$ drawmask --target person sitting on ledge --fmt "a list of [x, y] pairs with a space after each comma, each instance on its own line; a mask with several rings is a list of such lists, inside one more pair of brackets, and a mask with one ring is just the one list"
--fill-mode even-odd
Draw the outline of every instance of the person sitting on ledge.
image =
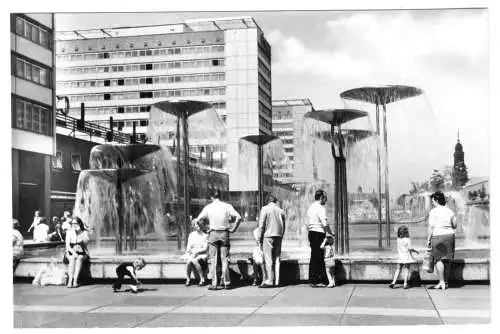
[[146, 262], [143, 258], [139, 258], [133, 262], [124, 262], [119, 265], [116, 269], [117, 278], [112, 286], [114, 292], [118, 292], [121, 288], [121, 287], [124, 282], [124, 278], [127, 276], [134, 280], [134, 284], [130, 285], [131, 290], [135, 293], [138, 292], [138, 286], [142, 284], [138, 279], [136, 275], [136, 271], [142, 270], [146, 266]]
[[184, 256], [186, 260], [186, 281], [185, 285], [188, 286], [191, 284], [191, 272], [195, 269], [196, 276], [200, 277], [199, 286], [204, 286], [206, 283], [206, 276], [203, 267], [207, 263], [208, 255], [208, 234], [206, 233], [207, 227], [204, 220], [200, 220], [192, 223], [194, 231], [189, 234], [188, 241], [186, 248], [186, 252]]
[[70, 288], [75, 288], [79, 286], [78, 282], [83, 265], [88, 263], [90, 258], [89, 255], [87, 245], [89, 241], [89, 237], [83, 222], [79, 217], [75, 217], [71, 224], [72, 228], [68, 230], [66, 238], [66, 256], [68, 260], [68, 278], [69, 276], [67, 287]]

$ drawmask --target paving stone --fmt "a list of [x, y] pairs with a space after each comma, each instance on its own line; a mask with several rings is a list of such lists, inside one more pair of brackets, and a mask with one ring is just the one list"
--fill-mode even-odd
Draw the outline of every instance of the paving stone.
[[165, 314], [146, 322], [142, 323], [137, 327], [231, 327], [236, 326], [244, 320], [248, 316], [244, 314]]
[[422, 298], [420, 297], [412, 298], [410, 303], [408, 298], [386, 297], [374, 297], [356, 296], [352, 296], [347, 307], [359, 307], [396, 308], [419, 309], [434, 309], [433, 305], [429, 298]]
[[422, 317], [400, 316], [367, 315], [343, 315], [341, 321], [341, 325], [358, 326], [386, 326], [409, 325], [440, 325], [441, 323], [440, 319], [436, 316], [437, 317]]
[[45, 323], [52, 322], [65, 317], [67, 313], [49, 313], [43, 312], [45, 313], [25, 312], [18, 312], [14, 311], [14, 328], [34, 328], [42, 326]]
[[460, 317], [442, 317], [444, 324], [457, 325], [464, 325], [485, 324], [490, 324], [492, 319], [488, 318], [480, 318]]
[[66, 316], [55, 321], [47, 322], [39, 327], [62, 328], [92, 328], [127, 327], [125, 328], [131, 327], [153, 317], [153, 315], [135, 314], [114, 314], [111, 317], [109, 314], [89, 313], [81, 313], [77, 314], [66, 314]]
[[127, 296], [122, 299], [112, 303], [108, 304], [109, 305], [135, 306], [147, 306], [154, 305], [163, 306], [182, 305], [193, 299], [193, 297], [182, 297], [174, 296], [176, 297], [164, 296], [146, 296], [138, 294], [132, 294]]
[[336, 314], [295, 314], [291, 315], [281, 314], [277, 315], [261, 314], [253, 314], [243, 321], [239, 326], [254, 326], [258, 327], [263, 326], [336, 326], [339, 322], [340, 315]]
[[193, 307], [196, 306], [214, 306], [237, 307], [258, 307], [266, 303], [269, 298], [265, 296], [252, 296], [254, 297], [246, 296], [203, 296], [187, 304], [187, 306]]

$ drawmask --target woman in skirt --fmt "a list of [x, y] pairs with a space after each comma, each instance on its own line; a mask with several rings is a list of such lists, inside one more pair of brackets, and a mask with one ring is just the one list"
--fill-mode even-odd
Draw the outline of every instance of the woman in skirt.
[[431, 195], [431, 200], [434, 207], [429, 214], [428, 244], [430, 245], [434, 259], [436, 271], [440, 282], [432, 288], [437, 289], [441, 289], [445, 290], [447, 287], [447, 279], [450, 273], [450, 261], [454, 259], [455, 245], [455, 230], [457, 226], [455, 214], [446, 206], [446, 200], [445, 195], [440, 190]]

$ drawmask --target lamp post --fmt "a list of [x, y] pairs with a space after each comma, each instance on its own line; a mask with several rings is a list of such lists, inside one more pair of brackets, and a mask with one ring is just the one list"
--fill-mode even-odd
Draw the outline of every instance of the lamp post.
[[211, 104], [207, 102], [190, 100], [181, 100], [179, 101], [164, 101], [154, 104], [155, 107], [167, 113], [177, 117], [177, 128], [176, 139], [177, 143], [176, 147], [177, 163], [177, 175], [178, 179], [177, 186], [177, 199], [178, 209], [180, 206], [181, 190], [180, 186], [181, 162], [181, 154], [180, 150], [181, 146], [181, 138], [180, 134], [181, 128], [183, 133], [182, 144], [183, 142], [182, 149], [184, 154], [183, 169], [184, 167], [183, 180], [183, 190], [184, 208], [183, 212], [184, 224], [183, 234], [184, 240], [184, 247], [187, 243], [188, 232], [190, 223], [189, 219], [190, 213], [189, 184], [188, 186], [189, 166], [189, 153], [188, 118], [193, 115], [204, 110], [211, 108]]
[[326, 123], [330, 125], [330, 132], [332, 140], [331, 147], [332, 155], [335, 161], [335, 196], [334, 200], [335, 206], [335, 251], [341, 255], [349, 253], [349, 237], [348, 214], [347, 182], [346, 161], [346, 156], [344, 150], [345, 143], [341, 127], [341, 124], [358, 118], [367, 116], [368, 112], [352, 109], [332, 109], [328, 110], [311, 111], [305, 114], [305, 118], [311, 118]]
[[[414, 97], [423, 94], [423, 90], [417, 87], [396, 85], [389, 85], [387, 86], [365, 87], [357, 88], [345, 91], [340, 94], [341, 98], [349, 100], [356, 100], [375, 104], [376, 110], [376, 131], [380, 142], [380, 104], [383, 110], [382, 120], [385, 162], [384, 174], [385, 184], [385, 204], [386, 226], [386, 246], [390, 248], [390, 209], [389, 186], [388, 151], [387, 124], [387, 104], [408, 98]], [[382, 248], [382, 212], [381, 208], [382, 200], [381, 169], [381, 163], [379, 145], [377, 147], [377, 178], [379, 198], [379, 207], [378, 211], [379, 221], [379, 247]]]
[[256, 209], [260, 210], [264, 202], [264, 194], [263, 187], [264, 189], [263, 180], [263, 152], [262, 147], [266, 144], [278, 138], [277, 136], [260, 134], [261, 135], [250, 135], [240, 138], [241, 139], [252, 143], [257, 145], [258, 151], [258, 208]]

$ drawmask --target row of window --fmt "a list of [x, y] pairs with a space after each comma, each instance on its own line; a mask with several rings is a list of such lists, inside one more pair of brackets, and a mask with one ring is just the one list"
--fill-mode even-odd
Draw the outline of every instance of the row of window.
[[34, 64], [26, 60], [17, 58], [16, 61], [16, 76], [25, 79], [50, 88], [51, 86], [51, 70]]
[[268, 91], [272, 91], [271, 89], [271, 85], [266, 78], [263, 77], [261, 73], [259, 73], [258, 76], [258, 80], [260, 85], [265, 86]]
[[288, 110], [278, 110], [273, 112], [273, 119], [291, 119], [293, 116], [292, 112], [289, 108]]
[[273, 131], [275, 134], [276, 135], [281, 137], [288, 136], [293, 136], [294, 134], [294, 132], [292, 131], [276, 131], [275, 126], [275, 124], [273, 124]]
[[272, 131], [272, 128], [271, 123], [261, 116], [259, 116], [259, 126], [264, 128], [270, 131]]
[[[262, 101], [262, 100], [267, 102], [270, 106], [272, 102], [270, 101], [272, 100], [270, 95], [261, 88], [259, 86], [258, 92], [259, 90], [259, 100]], [[271, 111], [269, 110], [269, 116], [271, 116]], [[268, 109], [270, 108], [266, 108]]]
[[43, 106], [22, 99], [16, 96], [15, 101], [15, 107], [13, 120], [15, 120], [13, 126], [19, 129], [25, 130], [46, 135], [52, 135], [52, 123], [51, 110]]
[[258, 68], [269, 77], [271, 78], [271, 71], [259, 58], [258, 60]]
[[[120, 130], [124, 127], [133, 127], [133, 123], [136, 123], [136, 126], [148, 126], [149, 124], [149, 120], [143, 119], [139, 120], [121, 120], [113, 121], [113, 127], [118, 129], [119, 130]], [[91, 122], [105, 127], [109, 127], [109, 121], [105, 120], [102, 120], [98, 121], [93, 121]]]
[[139, 85], [146, 84], [154, 84], [188, 82], [218, 81], [225, 81], [225, 73], [205, 73], [203, 74], [194, 74], [188, 75], [168, 76], [148, 77], [119, 79], [97, 80], [74, 81], [58, 82], [57, 84], [57, 88], [81, 88], [96, 87], [119, 86]]
[[264, 114], [271, 118], [271, 111], [267, 106], [262, 103], [262, 101], [259, 101], [259, 112], [260, 114]]
[[[86, 115], [112, 115], [118, 113], [130, 113], [149, 112], [152, 106], [149, 105], [133, 105], [129, 106], [107, 107], [96, 107], [86, 108], [85, 111]], [[226, 109], [226, 102], [214, 102], [212, 104], [213, 108], [218, 109]], [[70, 114], [80, 115], [80, 108], [70, 108]]]
[[44, 47], [51, 49], [52, 47], [52, 33], [46, 30], [40, 26], [26, 20], [20, 17], [16, 17], [16, 34]]
[[[224, 45], [214, 45], [210, 46], [180, 47], [150, 49], [129, 51], [117, 51], [94, 53], [71, 54], [65, 55], [57, 55], [57, 61], [72, 61], [87, 60], [123, 58], [127, 58], [147, 56], [181, 55], [188, 54], [197, 54], [219, 52], [224, 52]], [[119, 43], [114, 47], [119, 48]], [[64, 52], [64, 49], [60, 51]]]
[[151, 98], [169, 97], [190, 96], [202, 96], [221, 95], [225, 95], [225, 87], [217, 87], [213, 88], [200, 88], [188, 89], [166, 90], [148, 91], [134, 92], [116, 93], [94, 94], [85, 94], [68, 96], [71, 102], [86, 101], [118, 100], [121, 100]]
[[282, 139], [282, 143], [286, 145], [287, 144], [293, 144], [294, 140], [292, 139]]
[[196, 60], [176, 61], [140, 64], [115, 65], [111, 66], [88, 66], [74, 67], [58, 68], [56, 72], [63, 74], [109, 73], [110, 72], [131, 72], [138, 71], [157, 70], [177, 68], [188, 68], [211, 67], [216, 67], [225, 66], [225, 59], [205, 59], [203, 60]]
[[[56, 155], [52, 157], [52, 168], [57, 169], [64, 169], [64, 153], [61, 151], [56, 151]], [[82, 169], [82, 158], [80, 154], [75, 153], [71, 153], [71, 169], [75, 171], [81, 171]]]

